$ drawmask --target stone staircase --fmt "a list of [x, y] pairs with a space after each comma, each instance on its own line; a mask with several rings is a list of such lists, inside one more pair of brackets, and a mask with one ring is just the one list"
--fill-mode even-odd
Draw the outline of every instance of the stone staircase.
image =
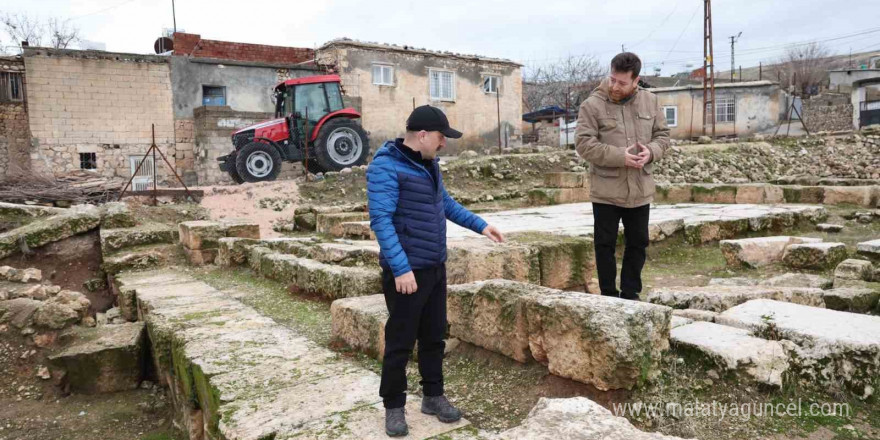
[[[211, 439], [246, 439], [341, 438], [351, 439], [384, 438], [384, 414], [378, 394], [379, 376], [344, 360], [328, 349], [321, 347], [223, 293], [181, 272], [163, 270], [119, 274], [114, 281], [115, 289], [129, 292], [137, 309], [137, 316], [145, 322], [160, 381], [170, 387], [177, 423], [188, 433], [190, 440]], [[447, 425], [419, 413], [419, 398], [412, 396], [408, 404], [410, 438], [428, 438], [462, 429], [469, 424], [466, 420]], [[460, 432], [462, 438], [475, 438], [468, 432]]]

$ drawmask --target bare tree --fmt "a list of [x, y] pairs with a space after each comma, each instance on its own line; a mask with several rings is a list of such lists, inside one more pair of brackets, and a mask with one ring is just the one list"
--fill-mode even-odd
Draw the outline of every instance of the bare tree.
[[525, 107], [530, 111], [534, 111], [544, 107], [553, 105], [573, 110], [578, 108], [581, 102], [587, 98], [591, 92], [608, 72], [607, 67], [599, 63], [594, 56], [570, 56], [561, 60], [557, 63], [530, 69], [524, 78], [523, 97]]
[[42, 46], [46, 44], [54, 48], [67, 48], [81, 41], [80, 29], [66, 21], [55, 18], [50, 18], [44, 21], [32, 16], [24, 14], [11, 14], [7, 13], [0, 16], [0, 26], [10, 39], [15, 47], [20, 47], [21, 43], [25, 41], [31, 46]]
[[809, 44], [789, 47], [776, 66], [778, 78], [782, 86], [792, 86], [798, 92], [804, 95], [808, 95], [814, 92], [820, 86], [826, 83], [828, 79], [828, 71], [832, 66], [832, 61], [830, 57], [830, 52], [823, 44], [814, 42]]

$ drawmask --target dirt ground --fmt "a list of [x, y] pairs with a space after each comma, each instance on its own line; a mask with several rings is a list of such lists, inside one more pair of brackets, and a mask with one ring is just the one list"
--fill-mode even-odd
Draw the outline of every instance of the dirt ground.
[[83, 286], [85, 282], [91, 280], [103, 280], [104, 276], [100, 269], [101, 261], [101, 255], [99, 235], [97, 230], [78, 235], [32, 250], [28, 253], [9, 256], [0, 260], [0, 266], [6, 265], [18, 268], [36, 268], [42, 271], [43, 280], [62, 287], [62, 289], [78, 291], [86, 295], [91, 302], [90, 314], [97, 312], [103, 312], [112, 307], [115, 299], [106, 287], [106, 283], [98, 283], [99, 287], [90, 291]]
[[173, 436], [170, 418], [170, 404], [164, 390], [147, 382], [142, 383], [140, 389], [116, 393], [96, 395], [64, 395], [48, 380], [40, 379], [37, 375], [39, 368], [47, 365], [46, 358], [48, 351], [29, 345], [15, 330], [0, 326], [0, 440], [183, 440]]
[[272, 229], [272, 225], [276, 220], [285, 219], [291, 220], [299, 197], [298, 186], [292, 179], [272, 182], [248, 183], [237, 185], [201, 187], [197, 188], [205, 191], [205, 195], [201, 202], [201, 206], [206, 209], [211, 219], [215, 220], [245, 218], [260, 225], [261, 236], [265, 238], [277, 237], [282, 235]]

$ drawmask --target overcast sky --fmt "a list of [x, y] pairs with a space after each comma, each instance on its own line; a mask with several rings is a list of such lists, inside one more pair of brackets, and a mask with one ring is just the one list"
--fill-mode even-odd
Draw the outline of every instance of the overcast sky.
[[[210, 39], [313, 48], [329, 40], [340, 37], [513, 59], [528, 66], [549, 63], [569, 55], [592, 54], [607, 62], [622, 46], [640, 55], [645, 65], [644, 74], [652, 74], [655, 67], [661, 67], [664, 75], [702, 66], [702, 0], [597, 0], [500, 1], [334, 0], [291, 1], [275, 0], [175, 0], [178, 29]], [[714, 46], [717, 71], [730, 69], [730, 36], [743, 32], [736, 46], [736, 64], [748, 67], [779, 58], [786, 44], [822, 40], [832, 52], [842, 53], [880, 50], [880, 0], [716, 0], [713, 5]], [[108, 51], [152, 53], [153, 41], [173, 25], [171, 0], [0, 0], [1, 13], [25, 13], [42, 18], [55, 17], [67, 19], [81, 29], [84, 39], [104, 43]], [[4, 34], [2, 44], [13, 44]]]

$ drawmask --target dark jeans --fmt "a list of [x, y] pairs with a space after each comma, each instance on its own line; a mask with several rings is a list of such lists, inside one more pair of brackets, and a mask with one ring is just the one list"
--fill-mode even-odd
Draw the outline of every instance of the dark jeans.
[[387, 307], [390, 315], [385, 327], [385, 347], [380, 390], [385, 408], [398, 408], [405, 406], [407, 385], [406, 366], [418, 338], [418, 365], [422, 380], [420, 382], [424, 396], [439, 396], [444, 394], [442, 364], [445, 347], [444, 339], [447, 329], [446, 300], [447, 295], [446, 268], [444, 264], [433, 268], [413, 270], [418, 288], [415, 293], [407, 295], [396, 292], [394, 273], [388, 270], [383, 270], [383, 290]]
[[[597, 203], [593, 203], [595, 255], [600, 288], [602, 295], [615, 296], [630, 299], [637, 299], [642, 289], [641, 274], [646, 258], [646, 249], [649, 244], [648, 228], [650, 204], [634, 208], [624, 208], [612, 205]], [[616, 287], [616, 264], [615, 251], [618, 235], [618, 227], [621, 220], [624, 226], [625, 249], [622, 264], [621, 273], [620, 292]]]

